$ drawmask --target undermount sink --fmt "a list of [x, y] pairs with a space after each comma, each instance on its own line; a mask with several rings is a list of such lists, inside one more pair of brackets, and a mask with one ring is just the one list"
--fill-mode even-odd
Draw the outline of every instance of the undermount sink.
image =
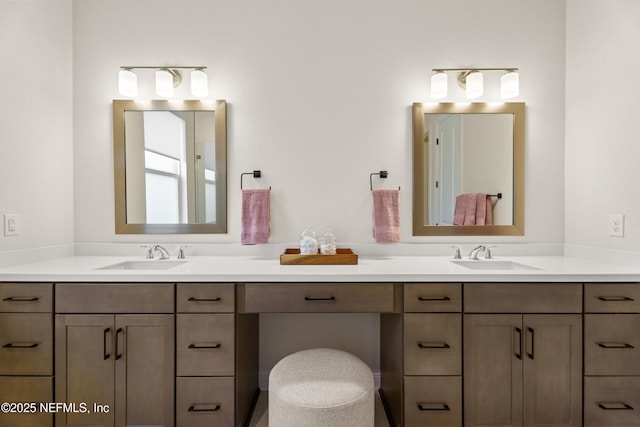
[[539, 270], [539, 268], [517, 262], [506, 260], [457, 260], [451, 262], [462, 267], [474, 270]]
[[98, 268], [101, 270], [166, 270], [177, 267], [186, 263], [187, 261], [152, 260], [146, 261], [141, 260], [139, 261], [126, 261]]

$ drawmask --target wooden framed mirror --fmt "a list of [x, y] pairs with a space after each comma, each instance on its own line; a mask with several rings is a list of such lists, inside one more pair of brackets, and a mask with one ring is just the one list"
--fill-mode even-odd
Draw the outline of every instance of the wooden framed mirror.
[[[525, 103], [443, 103], [433, 104], [413, 103], [413, 236], [524, 235], [524, 203], [525, 189], [524, 156], [525, 134]], [[471, 211], [477, 199], [477, 220]], [[467, 216], [462, 221], [461, 216], [466, 208]]]
[[226, 105], [225, 100], [211, 101], [149, 101], [113, 100], [115, 208], [115, 234], [162, 234], [227, 233], [227, 198], [226, 155], [227, 150]]

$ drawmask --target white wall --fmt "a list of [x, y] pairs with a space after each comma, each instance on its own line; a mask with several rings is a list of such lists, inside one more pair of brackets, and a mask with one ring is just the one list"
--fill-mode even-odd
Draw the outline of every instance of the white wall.
[[0, 106], [0, 214], [14, 213], [19, 215], [20, 235], [4, 237], [2, 224], [0, 224], [0, 252], [69, 244], [73, 242], [72, 97], [72, 29], [71, 0], [0, 0], [0, 36], [2, 99]]
[[[640, 39], [640, 3], [636, 0], [567, 0], [567, 7], [566, 186], [566, 243], [618, 250], [640, 251], [640, 126], [638, 102], [640, 95], [640, 86], [634, 81], [636, 70], [640, 69], [640, 56], [638, 50]], [[621, 238], [608, 236], [608, 214], [625, 213], [625, 236]]]
[[[319, 232], [330, 225], [340, 242], [371, 243], [371, 198], [368, 179], [370, 173], [385, 169], [391, 173], [384, 186], [401, 186], [401, 228], [403, 242], [475, 241], [479, 238], [411, 237], [411, 103], [427, 100], [432, 67], [519, 67], [521, 72], [521, 95], [514, 100], [527, 102], [526, 199], [526, 236], [494, 238], [494, 242], [563, 242], [564, 158], [564, 1], [462, 0], [387, 1], [383, 0], [340, 0], [208, 1], [144, 0], [74, 0], [74, 99], [75, 241], [80, 243], [157, 241], [172, 242], [240, 242], [240, 173], [261, 168], [264, 177], [255, 184], [272, 187], [271, 242], [294, 242], [307, 223], [312, 223]], [[111, 100], [117, 97], [117, 71], [122, 65], [207, 65], [211, 97], [228, 100], [229, 235], [160, 236], [120, 236], [114, 235]], [[497, 75], [486, 75], [487, 95], [477, 101], [497, 101]], [[153, 99], [150, 88], [153, 75], [140, 73], [141, 97]], [[465, 100], [455, 93], [448, 101]]]

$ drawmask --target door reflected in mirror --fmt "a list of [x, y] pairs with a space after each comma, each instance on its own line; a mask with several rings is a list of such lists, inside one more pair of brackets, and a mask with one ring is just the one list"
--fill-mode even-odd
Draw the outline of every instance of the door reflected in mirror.
[[217, 101], [215, 106], [198, 101], [185, 101], [180, 103], [153, 101], [149, 104], [130, 101], [114, 101], [114, 140], [116, 191], [116, 233], [226, 233], [226, 114], [224, 101]]
[[414, 155], [414, 202], [413, 235], [524, 235], [524, 103], [490, 104], [458, 104], [442, 103], [433, 105], [413, 104]]

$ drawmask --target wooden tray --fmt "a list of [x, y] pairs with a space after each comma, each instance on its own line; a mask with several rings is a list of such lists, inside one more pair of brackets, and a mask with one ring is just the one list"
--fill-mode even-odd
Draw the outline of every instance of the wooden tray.
[[337, 248], [335, 255], [323, 255], [319, 253], [315, 255], [301, 255], [299, 249], [285, 249], [284, 253], [280, 255], [280, 264], [283, 265], [358, 265], [358, 255], [354, 253], [351, 249], [345, 248]]

